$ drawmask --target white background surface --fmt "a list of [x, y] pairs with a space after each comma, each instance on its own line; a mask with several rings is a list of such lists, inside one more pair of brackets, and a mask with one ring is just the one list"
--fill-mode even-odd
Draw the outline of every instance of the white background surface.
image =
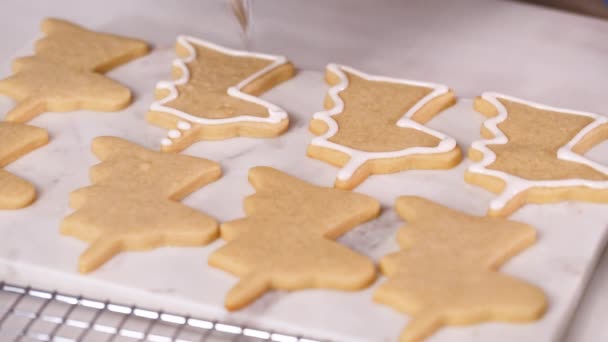
[[[478, 1], [419, 1], [415, 2], [311, 1], [294, 2], [254, 1], [252, 39], [255, 50], [286, 55], [301, 69], [297, 77], [264, 95], [292, 113], [292, 127], [286, 135], [272, 140], [239, 139], [198, 144], [184, 152], [221, 162], [225, 177], [188, 197], [185, 203], [211, 214], [221, 221], [241, 217], [241, 198], [252, 191], [245, 180], [249, 166], [272, 165], [315, 183], [330, 185], [337, 169], [303, 155], [310, 137], [305, 128], [311, 113], [320, 109], [326, 88], [321, 79], [323, 66], [330, 61], [348, 64], [368, 72], [448, 84], [462, 100], [429, 124], [454, 136], [464, 148], [477, 137], [482, 118], [471, 109], [470, 99], [488, 89], [548, 104], [607, 114], [606, 83], [608, 72], [608, 22], [510, 2]], [[131, 107], [119, 113], [76, 112], [43, 115], [31, 123], [50, 130], [52, 142], [6, 168], [34, 182], [40, 190], [39, 200], [30, 209], [0, 213], [0, 278], [113, 299], [259, 325], [318, 337], [365, 341], [392, 341], [408, 319], [384, 306], [371, 303], [371, 289], [353, 294], [316, 290], [293, 293], [271, 293], [243, 312], [228, 317], [221, 308], [224, 294], [237, 279], [205, 265], [206, 256], [223, 242], [197, 249], [161, 249], [147, 253], [124, 253], [90, 276], [82, 277], [75, 273], [76, 261], [85, 244], [58, 235], [58, 223], [68, 212], [67, 193], [88, 184], [88, 168], [97, 161], [89, 152], [90, 139], [101, 134], [123, 136], [154, 149], [166, 132], [148, 125], [143, 119], [156, 81], [168, 79], [176, 35], [186, 33], [236, 48], [243, 46], [239, 26], [223, 1], [111, 1], [97, 2], [71, 1], [4, 1], [0, 17], [0, 74], [7, 75], [12, 57], [30, 53], [42, 17], [57, 16], [73, 20], [90, 28], [145, 39], [154, 45], [153, 53], [108, 74], [133, 89], [137, 99]], [[508, 263], [502, 270], [530, 281], [546, 290], [551, 306], [541, 322], [521, 326], [493, 323], [463, 328], [443, 329], [432, 341], [549, 341], [559, 339], [603, 244], [608, 222], [607, 206], [564, 202], [556, 205], [529, 206], [517, 212], [512, 218], [534, 224], [539, 231], [540, 242]], [[346, 235], [341, 241], [376, 259], [397, 248], [393, 241], [396, 230], [402, 223], [389, 207], [398, 195], [419, 194], [472, 213], [482, 214], [492, 196], [485, 190], [464, 184], [462, 173], [468, 161], [451, 171], [415, 172], [373, 177], [357, 190], [377, 196], [386, 207], [381, 218]], [[608, 286], [608, 257], [604, 259], [577, 313], [568, 341], [597, 341], [608, 339], [608, 330], [602, 319], [608, 314], [608, 301], [601, 291]], [[588, 154], [599, 162], [608, 163], [608, 143], [603, 143]], [[0, 112], [5, 112], [13, 102], [0, 97]]]

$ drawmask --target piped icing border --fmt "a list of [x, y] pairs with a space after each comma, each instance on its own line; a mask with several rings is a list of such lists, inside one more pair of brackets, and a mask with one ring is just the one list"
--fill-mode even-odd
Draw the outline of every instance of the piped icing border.
[[[251, 52], [226, 48], [213, 43], [189, 36], [180, 35], [177, 39], [178, 43], [188, 51], [188, 56], [176, 58], [173, 62], [173, 66], [179, 68], [181, 72], [181, 76], [177, 80], [157, 82], [156, 88], [169, 90], [169, 94], [165, 97], [154, 102], [150, 105], [150, 110], [174, 115], [184, 120], [179, 122], [207, 125], [217, 125], [244, 122], [256, 122], [276, 124], [288, 118], [285, 110], [260, 98], [245, 93], [240, 90], [263, 75], [288, 62], [286, 57]], [[190, 78], [190, 74], [187, 64], [193, 62], [196, 57], [196, 51], [193, 45], [197, 45], [212, 49], [228, 55], [243, 57], [251, 57], [272, 60], [271, 64], [254, 73], [234, 86], [228, 88], [227, 93], [231, 96], [266, 107], [268, 111], [268, 117], [260, 117], [248, 115], [240, 115], [235, 117], [219, 119], [202, 118], [165, 105], [179, 97], [177, 86], [186, 84]], [[181, 135], [179, 130], [170, 130], [168, 137], [160, 141], [164, 145], [172, 145], [171, 136]], [[191, 129], [191, 125], [185, 129], [183, 124], [181, 130]]]
[[[341, 81], [328, 90], [328, 94], [335, 105], [330, 109], [313, 114], [313, 119], [321, 120], [327, 124], [328, 130], [322, 135], [312, 139], [311, 145], [333, 149], [349, 155], [350, 159], [340, 170], [337, 175], [338, 179], [344, 181], [350, 179], [356, 170], [369, 160], [403, 157], [416, 154], [431, 154], [448, 152], [456, 148], [456, 141], [450, 137], [416, 122], [411, 119], [413, 115], [425, 105], [437, 97], [447, 93], [450, 89], [444, 85], [393, 78], [381, 76], [370, 75], [343, 65], [333, 64], [328, 64], [326, 69], [339, 77]], [[338, 94], [348, 88], [349, 82], [343, 70], [347, 72], [370, 81], [395, 83], [430, 88], [434, 90], [420, 100], [401, 117], [396, 124], [399, 127], [415, 129], [431, 135], [441, 140], [436, 147], [412, 147], [397, 151], [375, 152], [362, 151], [332, 142], [328, 140], [338, 132], [339, 128], [337, 122], [331, 117], [340, 113], [344, 110], [344, 102]]]
[[484, 155], [482, 160], [469, 166], [468, 171], [474, 173], [496, 177], [504, 181], [505, 187], [499, 195], [491, 201], [490, 206], [492, 210], [500, 210], [512, 199], [520, 193], [534, 187], [571, 187], [580, 186], [598, 189], [608, 189], [608, 181], [597, 181], [581, 179], [551, 180], [532, 181], [500, 171], [486, 168], [496, 160], [496, 154], [486, 146], [491, 145], [506, 144], [509, 138], [498, 128], [498, 124], [506, 120], [508, 115], [507, 110], [497, 98], [519, 103], [540, 109], [562, 113], [589, 117], [595, 119], [580, 131], [576, 136], [565, 145], [558, 149], [557, 154], [558, 159], [584, 164], [608, 176], [608, 167], [588, 159], [571, 150], [590, 132], [602, 125], [608, 123], [608, 118], [597, 114], [549, 106], [493, 92], [484, 92], [480, 97], [490, 103], [499, 111], [497, 115], [485, 121], [483, 125], [493, 134], [495, 138], [475, 141], [470, 146]]

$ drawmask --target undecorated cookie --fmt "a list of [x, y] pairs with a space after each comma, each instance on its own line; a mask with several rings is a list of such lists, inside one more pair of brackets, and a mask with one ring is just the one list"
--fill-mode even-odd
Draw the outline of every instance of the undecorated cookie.
[[370, 75], [342, 65], [328, 64], [326, 72], [326, 80], [331, 87], [325, 100], [326, 111], [315, 113], [309, 127], [312, 133], [319, 136], [311, 141], [307, 153], [310, 157], [319, 159], [341, 168], [337, 175], [335, 186], [344, 189], [352, 189], [361, 183], [371, 174], [393, 173], [411, 169], [447, 169], [455, 166], [461, 161], [461, 152], [454, 139], [423, 125], [446, 108], [455, 103], [455, 96], [446, 86], [434, 84]]
[[140, 56], [145, 55], [148, 51], [148, 46], [144, 41], [107, 34], [89, 31], [81, 27], [63, 20], [55, 19], [45, 19], [40, 26], [45, 36], [36, 43], [34, 56], [19, 58], [13, 62], [13, 75], [0, 81], [0, 93], [17, 100], [17, 105], [6, 114], [6, 121], [25, 122], [46, 111], [61, 112], [83, 109], [99, 111], [115, 111], [125, 107], [131, 102], [131, 91], [117, 82], [111, 80], [100, 74]]
[[375, 278], [375, 267], [370, 259], [332, 241], [356, 226], [377, 216], [380, 210], [379, 202], [368, 196], [342, 190], [315, 186], [269, 167], [255, 167], [249, 171], [249, 180], [257, 192], [244, 200], [245, 218], [222, 224], [221, 229], [222, 237], [229, 241], [209, 257], [209, 264], [228, 271], [241, 279], [228, 293], [224, 304], [230, 311], [244, 307], [271, 289], [296, 290], [307, 288], [328, 288], [342, 290], [357, 290], [368, 286]]
[[408, 315], [410, 319], [400, 338], [401, 342], [420, 341], [428, 337], [445, 325], [467, 325], [487, 321], [522, 322], [537, 320], [544, 314], [547, 304], [545, 296], [540, 289], [524, 281], [498, 272], [500, 266], [535, 242], [536, 233], [532, 226], [500, 218], [471, 216], [418, 197], [403, 196], [396, 201], [396, 211], [409, 223], [397, 233], [402, 250], [384, 257], [381, 261], [381, 270], [389, 279], [374, 292], [374, 299]]
[[189, 156], [156, 152], [116, 137], [98, 137], [93, 140], [92, 151], [102, 162], [91, 168], [90, 177], [94, 185], [71, 192], [69, 205], [76, 211], [65, 218], [61, 224], [61, 232], [66, 235], [73, 236], [89, 243], [89, 248], [80, 256], [79, 271], [84, 273], [92, 271], [120, 252], [127, 250], [146, 250], [164, 246], [197, 246], [206, 244], [214, 240], [219, 234], [218, 224], [213, 218], [177, 202], [192, 192], [221, 177], [221, 170], [219, 164], [205, 159]]
[[284, 57], [229, 49], [212, 43], [188, 36], [178, 36], [176, 50], [178, 57], [173, 64], [173, 81], [158, 83], [156, 90], [156, 101], [151, 106], [146, 119], [151, 123], [169, 129], [168, 136], [160, 142], [163, 151], [177, 152], [200, 140], [226, 139], [237, 136], [256, 137], [274, 137], [284, 132], [288, 126], [288, 117], [286, 111], [258, 97], [262, 93], [292, 77], [296, 73], [293, 65]]
[[[149, 50], [148, 44], [142, 40], [124, 37], [116, 35], [91, 31], [77, 25], [64, 20], [52, 18], [42, 20], [41, 27], [44, 37], [38, 40], [35, 45], [35, 56], [43, 60], [66, 66], [74, 69], [104, 73], [120, 65], [147, 54]], [[13, 66], [18, 68], [24, 59], [20, 58], [14, 61]]]
[[467, 182], [481, 186], [499, 195], [490, 203], [489, 216], [508, 216], [526, 203], [548, 203], [566, 200], [576, 200], [593, 202], [608, 203], [608, 167], [583, 156], [586, 151], [608, 138], [608, 118], [601, 115], [547, 106], [496, 93], [485, 93], [474, 101], [475, 109], [489, 118], [482, 127], [482, 135], [485, 139], [473, 143], [469, 151], [469, 158], [476, 162], [466, 170], [465, 177]]
[[65, 112], [83, 109], [98, 111], [116, 111], [128, 106], [131, 100], [131, 94], [130, 90], [117, 82], [97, 73], [77, 70], [66, 66], [31, 57], [21, 62], [15, 69], [15, 74], [6, 79], [0, 81], [0, 93], [9, 96], [17, 101], [17, 105], [6, 114], [5, 120], [15, 122], [26, 122], [44, 112]]
[[[0, 167], [3, 167], [27, 153], [40, 147], [46, 144], [49, 139], [47, 131], [41, 128], [22, 124], [5, 122], [0, 122]], [[0, 209], [15, 209], [27, 206], [35, 200], [36, 196], [36, 191], [34, 186], [30, 183], [4, 170], [0, 169]]]

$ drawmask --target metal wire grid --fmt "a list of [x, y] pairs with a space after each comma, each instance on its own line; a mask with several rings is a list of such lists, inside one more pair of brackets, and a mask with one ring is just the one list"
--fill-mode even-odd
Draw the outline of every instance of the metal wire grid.
[[319, 341], [297, 336], [218, 322], [120, 304], [52, 292], [0, 282], [0, 341], [30, 342], [37, 341], [68, 342], [132, 342], [136, 341], [165, 342], [259, 342], [265, 341], [286, 342], [319, 342]]

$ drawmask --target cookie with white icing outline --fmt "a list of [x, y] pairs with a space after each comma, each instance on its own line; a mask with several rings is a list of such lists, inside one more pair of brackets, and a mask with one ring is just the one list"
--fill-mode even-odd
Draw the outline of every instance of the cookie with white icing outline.
[[366, 287], [374, 281], [376, 272], [374, 264], [370, 259], [336, 242], [332, 241], [362, 223], [377, 217], [380, 211], [380, 205], [378, 201], [366, 195], [338, 189], [322, 187], [314, 185], [269, 167], [255, 167], [249, 170], [249, 180], [257, 192], [244, 200], [246, 217], [221, 224], [221, 234], [228, 242], [209, 257], [209, 264], [228, 271], [241, 279], [228, 293], [224, 302], [229, 311], [244, 307], [271, 289], [294, 290], [309, 288], [327, 288], [341, 290], [358, 290]]
[[474, 108], [488, 118], [482, 126], [481, 134], [486, 139], [473, 142], [469, 152], [469, 158], [477, 162], [468, 168], [465, 174], [466, 181], [498, 194], [490, 203], [488, 214], [494, 216], [508, 216], [526, 203], [550, 203], [567, 200], [574, 200], [604, 203], [608, 203], [608, 167], [583, 156], [586, 151], [608, 138], [608, 118], [602, 115], [548, 106], [497, 93], [488, 92], [475, 99]]
[[178, 57], [173, 63], [173, 81], [158, 83], [155, 94], [157, 99], [151, 106], [146, 118], [150, 123], [170, 130], [166, 138], [161, 141], [161, 149], [165, 151], [178, 152], [200, 140], [224, 139], [238, 136], [267, 138], [281, 135], [288, 128], [288, 116], [285, 110], [258, 97], [262, 93], [294, 76], [295, 70], [292, 64], [284, 57], [230, 49], [197, 38], [186, 36], [179, 36], [176, 45], [176, 53]]
[[400, 338], [401, 342], [422, 341], [446, 325], [469, 325], [487, 321], [526, 322], [537, 320], [544, 314], [548, 302], [542, 290], [526, 281], [501, 273], [498, 269], [508, 260], [535, 243], [537, 234], [534, 228], [526, 224], [495, 217], [469, 215], [416, 196], [403, 196], [396, 200], [395, 208], [399, 215], [407, 221], [407, 225], [398, 231], [398, 240], [401, 250], [385, 256], [379, 266], [388, 279], [375, 290], [374, 299], [408, 315], [410, 319]]
[[[0, 167], [3, 167], [27, 153], [48, 143], [49, 138], [47, 131], [41, 128], [17, 123], [4, 122], [0, 122]], [[35, 200], [36, 196], [36, 191], [34, 186], [30, 183], [4, 170], [0, 169], [0, 209], [15, 209], [27, 206]]]
[[445, 109], [455, 103], [455, 98], [451, 90], [442, 85], [370, 75], [346, 66], [329, 64], [326, 70], [326, 81], [331, 86], [325, 99], [325, 111], [315, 113], [310, 123], [310, 131], [319, 136], [312, 140], [306, 152], [310, 157], [319, 159], [341, 168], [337, 175], [335, 186], [344, 189], [352, 189], [361, 183], [371, 174], [393, 173], [412, 169], [447, 169], [455, 166], [461, 161], [461, 152], [454, 139], [442, 133], [424, 126], [424, 124]]
[[6, 114], [6, 121], [25, 122], [46, 111], [63, 112], [83, 109], [99, 111], [117, 111], [129, 105], [131, 101], [130, 89], [100, 74], [147, 53], [149, 48], [143, 41], [110, 34], [94, 32], [63, 20], [50, 18], [42, 21], [41, 28], [45, 36], [36, 42], [35, 55], [16, 59], [13, 63], [13, 75], [0, 81], [0, 93], [17, 100], [17, 105]]
[[84, 273], [92, 271], [117, 254], [123, 251], [146, 250], [164, 246], [201, 246], [213, 241], [219, 234], [218, 223], [212, 218], [177, 201], [205, 185], [218, 179], [222, 175], [219, 164], [202, 158], [152, 151], [123, 139], [115, 137], [96, 137], [92, 143], [92, 151], [102, 162], [92, 167], [90, 171], [90, 177], [93, 185], [76, 190], [70, 194], [70, 206], [76, 210], [61, 222], [61, 233], [78, 238], [91, 244], [80, 257], [78, 269]]

